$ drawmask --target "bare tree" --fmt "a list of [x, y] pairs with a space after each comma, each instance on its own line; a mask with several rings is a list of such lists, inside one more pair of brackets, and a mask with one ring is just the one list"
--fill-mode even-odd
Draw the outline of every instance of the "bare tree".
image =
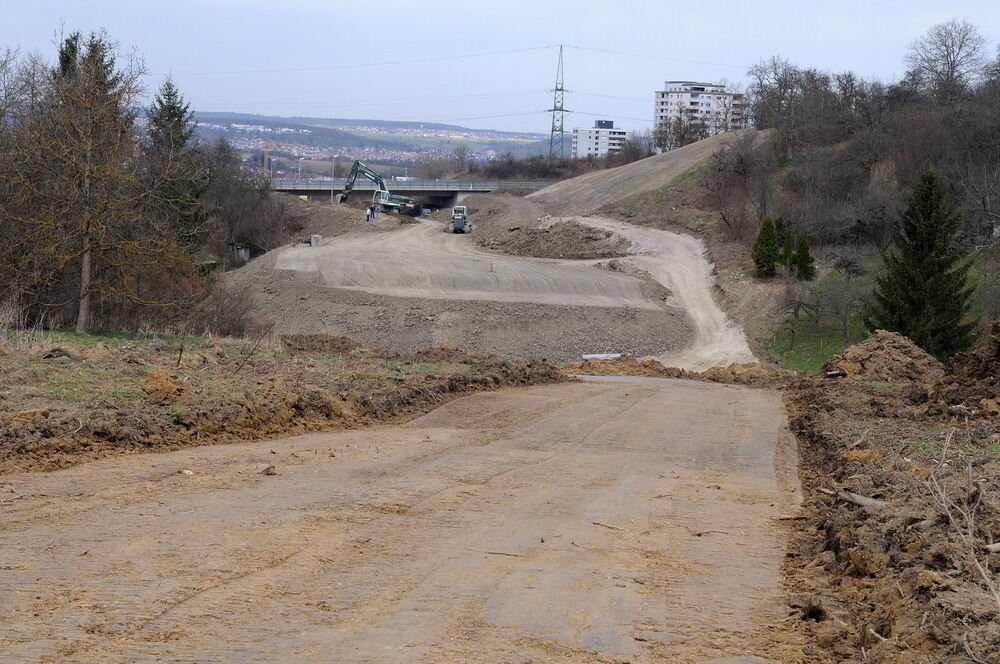
[[933, 26], [924, 36], [911, 44], [905, 60], [911, 74], [918, 83], [931, 92], [941, 102], [950, 103], [960, 99], [969, 88], [983, 75], [986, 64], [985, 55], [986, 41], [976, 26], [966, 21], [953, 20]]
[[464, 144], [457, 145], [452, 152], [453, 158], [459, 171], [465, 171], [468, 165], [470, 154], [470, 150], [468, 146]]

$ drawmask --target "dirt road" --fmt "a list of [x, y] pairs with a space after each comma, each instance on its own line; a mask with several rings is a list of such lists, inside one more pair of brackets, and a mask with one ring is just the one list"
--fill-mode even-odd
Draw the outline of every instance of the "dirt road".
[[650, 297], [640, 279], [605, 270], [595, 269], [585, 262], [507, 256], [479, 251], [467, 237], [442, 232], [443, 223], [426, 221], [384, 233], [360, 232], [341, 237], [321, 247], [290, 247], [282, 250], [275, 263], [275, 269], [320, 274], [327, 286], [397, 297], [540, 303], [544, 304], [659, 309], [662, 305]]
[[407, 425], [111, 459], [53, 473], [4, 476], [0, 482], [4, 514], [0, 527], [0, 660], [7, 662], [540, 662], [706, 662], [720, 657], [752, 655], [788, 662], [794, 637], [769, 629], [784, 617], [779, 572], [785, 538], [783, 520], [797, 505], [795, 458], [781, 402], [775, 394], [729, 386], [648, 379], [612, 380], [479, 394], [457, 400]]
[[744, 333], [721, 309], [713, 296], [714, 279], [711, 265], [705, 255], [705, 245], [700, 239], [687, 235], [646, 227], [642, 227], [599, 217], [573, 218], [580, 223], [616, 233], [633, 243], [628, 260], [632, 265], [648, 274], [672, 293], [676, 301], [692, 320], [694, 335], [689, 346], [679, 352], [670, 352], [659, 355], [657, 359], [666, 366], [702, 371], [715, 366], [755, 362]]

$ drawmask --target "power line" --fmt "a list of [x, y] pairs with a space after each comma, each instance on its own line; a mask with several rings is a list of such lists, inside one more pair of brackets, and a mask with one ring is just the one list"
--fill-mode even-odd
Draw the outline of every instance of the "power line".
[[146, 73], [145, 76], [162, 76], [167, 75], [186, 76], [209, 75], [231, 75], [277, 73], [306, 72], [383, 66], [455, 60], [477, 57], [486, 57], [542, 50], [554, 48], [554, 45], [499, 51], [487, 52], [458, 55], [388, 61], [307, 67], [224, 71], [183, 72], [174, 73], [170, 72]]
[[567, 47], [579, 50], [622, 56], [632, 57], [655, 60], [677, 62], [692, 64], [696, 64], [737, 68], [746, 70], [750, 68], [750, 65], [740, 65], [729, 63], [725, 63], [702, 61], [650, 55], [624, 52], [604, 49], [567, 45]]
[[[523, 91], [490, 95], [460, 95], [417, 98], [409, 97], [366, 101], [354, 100], [343, 101], [333, 100], [325, 102], [260, 102], [261, 106], [274, 107], [315, 107], [319, 106], [342, 107], [360, 107], [399, 103], [418, 103], [445, 100], [459, 100], [464, 99], [481, 100], [533, 96], [541, 95], [541, 91]], [[205, 106], [225, 107], [230, 102], [216, 102], [212, 103], [201, 104], [199, 110], [204, 110]]]
[[652, 123], [653, 121], [648, 118], [640, 118], [618, 115], [620, 114], [594, 113], [574, 110], [566, 112], [583, 115], [607, 118], [624, 119]]

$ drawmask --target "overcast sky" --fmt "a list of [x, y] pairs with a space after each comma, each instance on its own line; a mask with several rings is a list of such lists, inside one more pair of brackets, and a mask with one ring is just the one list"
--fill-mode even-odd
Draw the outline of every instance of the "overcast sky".
[[654, 92], [670, 79], [743, 82], [748, 66], [777, 53], [797, 64], [832, 71], [850, 69], [863, 76], [889, 80], [901, 75], [906, 46], [935, 23], [962, 17], [979, 26], [994, 50], [1000, 35], [1000, 3], [996, 0], [885, 0], [817, 2], [798, 0], [683, 1], [497, 0], [491, 3], [472, 0], [354, 0], [0, 0], [0, 44], [53, 58], [57, 31], [105, 29], [126, 50], [134, 49], [145, 60], [147, 88], [155, 89], [169, 72], [196, 110], [245, 112], [287, 116], [339, 117], [445, 122], [480, 128], [548, 132], [550, 117], [542, 111], [550, 107], [559, 45], [565, 44], [565, 84], [567, 92], [567, 128], [590, 126], [597, 115], [627, 128], [643, 129], [651, 124]]

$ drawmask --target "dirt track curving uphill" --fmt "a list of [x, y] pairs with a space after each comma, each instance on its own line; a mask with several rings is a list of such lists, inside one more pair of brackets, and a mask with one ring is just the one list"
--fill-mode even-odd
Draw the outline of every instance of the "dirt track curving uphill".
[[703, 371], [712, 367], [756, 362], [743, 331], [728, 318], [713, 297], [713, 278], [711, 265], [705, 257], [705, 247], [701, 240], [692, 236], [628, 224], [598, 217], [576, 218], [579, 223], [614, 232], [632, 242], [628, 260], [634, 267], [645, 272], [671, 292], [693, 323], [694, 335], [689, 345], [679, 352], [669, 352], [658, 355], [657, 359], [666, 366], [698, 371]]
[[1, 525], [0, 648], [5, 662], [489, 662], [707, 662], [719, 657], [755, 656], [796, 663], [796, 634], [781, 627], [785, 616], [779, 570], [786, 538], [784, 517], [798, 506], [795, 455], [778, 395], [733, 386], [634, 378], [501, 391], [459, 399], [407, 425], [115, 458], [47, 474], [17, 474], [4, 477], [4, 519]]

